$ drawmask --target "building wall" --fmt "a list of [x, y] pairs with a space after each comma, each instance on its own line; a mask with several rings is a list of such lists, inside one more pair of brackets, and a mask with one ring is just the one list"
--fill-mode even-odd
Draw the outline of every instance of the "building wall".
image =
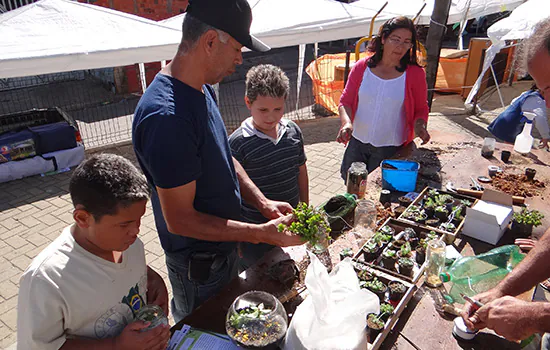
[[179, 14], [184, 12], [188, 4], [188, 0], [77, 0], [80, 2], [86, 2], [101, 6], [136, 15], [156, 21], [165, 19]]

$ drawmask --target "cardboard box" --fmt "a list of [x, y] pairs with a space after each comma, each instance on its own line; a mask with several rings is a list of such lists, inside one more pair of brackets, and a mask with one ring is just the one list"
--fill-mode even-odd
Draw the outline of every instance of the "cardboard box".
[[496, 245], [504, 233], [513, 217], [512, 197], [504, 193], [491, 190], [485, 190], [481, 199], [472, 208], [468, 208], [463, 229], [463, 234], [491, 244]]

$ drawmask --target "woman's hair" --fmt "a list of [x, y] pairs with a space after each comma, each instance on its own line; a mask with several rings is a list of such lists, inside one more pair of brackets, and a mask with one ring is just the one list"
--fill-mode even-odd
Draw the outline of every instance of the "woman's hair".
[[403, 16], [399, 16], [391, 19], [384, 23], [380, 29], [378, 35], [372, 40], [370, 42], [368, 46], [368, 51], [375, 54], [368, 60], [368, 66], [372, 68], [377, 66], [377, 65], [382, 59], [384, 46], [382, 43], [382, 39], [386, 40], [391, 34], [394, 31], [401, 28], [408, 29], [412, 34], [411, 41], [413, 45], [404, 56], [400, 59], [400, 66], [395, 68], [400, 72], [404, 72], [409, 64], [418, 65], [417, 58], [417, 36], [415, 27], [412, 20]]

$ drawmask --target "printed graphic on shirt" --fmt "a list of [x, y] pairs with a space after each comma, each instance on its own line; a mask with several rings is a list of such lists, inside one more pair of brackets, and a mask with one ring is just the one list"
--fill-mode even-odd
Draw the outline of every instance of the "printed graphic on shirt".
[[94, 327], [96, 338], [101, 339], [114, 337], [120, 334], [125, 327], [134, 320], [136, 314], [146, 303], [140, 292], [145, 294], [147, 279], [145, 274], [136, 285], [130, 288], [127, 295], [123, 297], [119, 303], [112, 307], [99, 318], [96, 321]]

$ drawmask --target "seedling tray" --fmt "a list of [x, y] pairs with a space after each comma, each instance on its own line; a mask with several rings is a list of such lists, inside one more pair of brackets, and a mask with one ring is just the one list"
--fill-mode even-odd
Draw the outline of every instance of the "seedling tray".
[[451, 195], [454, 199], [454, 205], [458, 204], [462, 200], [467, 200], [471, 202], [470, 208], [477, 203], [477, 199], [472, 197], [450, 192], [443, 190], [437, 189], [430, 187], [426, 187], [408, 207], [406, 211], [398, 217], [398, 221], [404, 222], [420, 228], [425, 228], [429, 230], [443, 235], [443, 238], [446, 244], [452, 244], [461, 230], [464, 224], [465, 214], [463, 219], [456, 228], [454, 232], [450, 232], [440, 228], [431, 226], [424, 224], [405, 218], [407, 211], [414, 206], [419, 204], [423, 201], [428, 198], [428, 191], [433, 190], [437, 190], [441, 194], [446, 194]]
[[[376, 259], [369, 261], [365, 261], [362, 249], [364, 246], [354, 255], [355, 259], [364, 263], [369, 266], [377, 268], [385, 273], [407, 281], [413, 283], [415, 283], [421, 277], [425, 267], [425, 262], [419, 265], [416, 261], [416, 252], [413, 248], [411, 258], [414, 263], [413, 272], [411, 276], [402, 275], [398, 272], [397, 263], [395, 270], [386, 269], [382, 264], [382, 253], [391, 245], [391, 241], [381, 249]], [[411, 223], [389, 218], [384, 224], [380, 226], [379, 230], [385, 226], [389, 226], [395, 231], [396, 235], [408, 228], [412, 228], [419, 238], [425, 238], [431, 230], [425, 227], [420, 227]], [[434, 231], [438, 238], [438, 239], [442, 239], [443, 235], [441, 232]]]
[[[378, 269], [368, 265], [354, 258], [354, 267], [357, 272], [361, 270], [366, 270], [375, 276], [386, 285], [392, 281], [397, 281], [403, 283], [406, 288], [406, 292], [396, 305], [395, 303], [391, 303], [395, 307], [394, 312], [385, 323], [383, 330], [378, 335], [372, 343], [368, 343], [367, 349], [371, 350], [375, 350], [379, 349], [385, 339], [397, 321], [414, 294], [417, 288], [414, 284], [395, 276], [386, 273]], [[385, 296], [385, 302], [389, 303], [389, 288]], [[367, 328], [365, 318], [365, 332]]]

